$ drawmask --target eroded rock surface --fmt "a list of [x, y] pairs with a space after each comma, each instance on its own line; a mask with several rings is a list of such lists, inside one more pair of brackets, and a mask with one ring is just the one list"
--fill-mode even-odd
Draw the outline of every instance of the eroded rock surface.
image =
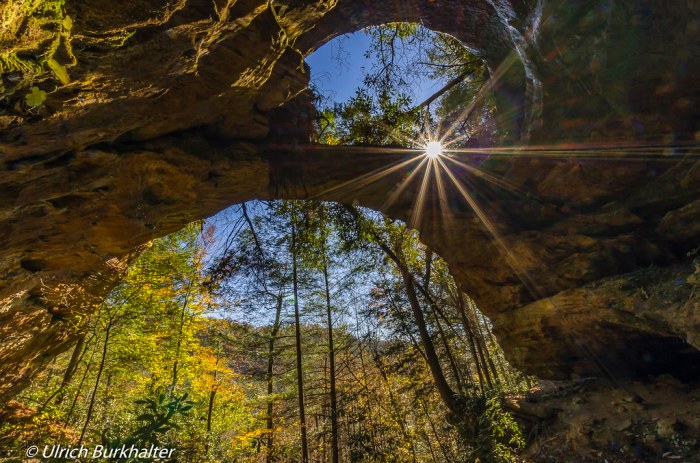
[[582, 380], [571, 382], [545, 382], [523, 397], [513, 397], [505, 404], [529, 431], [530, 446], [523, 456], [529, 460], [540, 462], [595, 463], [605, 461], [612, 463], [631, 463], [671, 461], [697, 462], [700, 448], [700, 390], [664, 374], [651, 382], [623, 381], [613, 385], [604, 380]]
[[[517, 367], [548, 379], [605, 374], [606, 370], [629, 376], [664, 371], [628, 354], [623, 346], [656, 345], [651, 355], [694, 355], [698, 347], [697, 296], [689, 254], [700, 245], [700, 164], [697, 145], [700, 83], [697, 3], [692, 1], [505, 1], [497, 0], [325, 1], [199, 0], [116, 2], [112, 0], [75, 0], [50, 21], [61, 41], [55, 50], [42, 33], [11, 26], [37, 15], [18, 0], [6, 0], [3, 9], [17, 13], [0, 34], [16, 55], [42, 65], [30, 73], [49, 95], [41, 108], [26, 108], [20, 70], [4, 66], [0, 148], [0, 397], [11, 397], [49, 358], [69, 347], [83, 315], [102, 297], [141, 244], [235, 203], [251, 199], [312, 197], [363, 204], [410, 223], [421, 231], [422, 238], [447, 260], [461, 285], [493, 320], [506, 353]], [[492, 156], [477, 165], [486, 173], [509, 183], [507, 190], [466, 168], [453, 166], [442, 200], [436, 182], [431, 184], [420, 220], [415, 220], [417, 181], [396, 193], [411, 163], [378, 181], [350, 181], [409, 158], [412, 153], [369, 151], [362, 155], [305, 145], [304, 104], [291, 109], [293, 132], [285, 132], [291, 113], [281, 116], [279, 107], [302, 93], [309, 77], [302, 58], [333, 36], [389, 21], [421, 21], [433, 30], [453, 34], [485, 60], [492, 72], [502, 122], [522, 149], [514, 156]]]

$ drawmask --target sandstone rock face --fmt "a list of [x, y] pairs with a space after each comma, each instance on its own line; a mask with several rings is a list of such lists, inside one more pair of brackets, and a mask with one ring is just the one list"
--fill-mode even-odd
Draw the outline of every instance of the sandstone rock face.
[[[49, 95], [41, 108], [27, 108], [21, 88], [22, 70], [4, 66], [0, 128], [0, 398], [10, 397], [52, 356], [68, 348], [80, 326], [80, 318], [95, 306], [142, 244], [238, 202], [254, 199], [311, 197], [359, 203], [409, 222], [448, 263], [463, 288], [492, 319], [507, 356], [520, 368], [546, 378], [616, 374], [627, 376], [665, 372], [664, 362], [633, 357], [636, 348], [649, 345], [649, 356], [698, 361], [698, 293], [688, 255], [700, 245], [700, 165], [697, 146], [700, 82], [697, 3], [692, 1], [457, 0], [329, 1], [198, 0], [118, 2], [111, 0], [75, 0], [53, 20], [60, 45], [53, 50], [42, 33], [28, 34], [14, 26], [0, 32], [0, 40], [19, 56], [43, 56], [61, 65], [54, 78], [33, 67], [32, 75]], [[431, 180], [422, 213], [416, 214], [417, 180], [398, 190], [415, 153], [380, 150], [358, 153], [305, 145], [304, 104], [294, 104], [309, 78], [302, 59], [333, 36], [390, 21], [420, 21], [436, 31], [453, 34], [487, 62], [502, 119], [518, 147], [512, 156], [491, 155], [474, 170], [473, 158], [460, 159], [472, 168], [451, 165], [451, 176], [443, 172], [444, 189]], [[32, 24], [37, 11], [23, 10], [19, 0], [6, 1], [16, 20]], [[373, 172], [398, 164], [399, 168], [378, 179]], [[489, 180], [507, 181], [507, 189]]]

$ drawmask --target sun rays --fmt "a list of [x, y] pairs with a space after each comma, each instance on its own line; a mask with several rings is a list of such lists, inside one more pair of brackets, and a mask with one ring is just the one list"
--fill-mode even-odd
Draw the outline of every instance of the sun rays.
[[438, 141], [434, 140], [427, 143], [424, 148], [426, 156], [434, 159], [439, 157], [443, 155], [444, 149], [443, 145]]
[[[344, 147], [348, 155], [374, 150], [378, 157], [366, 157], [365, 170], [350, 168], [314, 191], [314, 198], [363, 205], [400, 220], [421, 233], [430, 244], [454, 254], [442, 256], [459, 271], [472, 272], [463, 281], [466, 286], [473, 280], [494, 289], [516, 307], [551, 296], [570, 287], [572, 279], [586, 280], [578, 275], [605, 271], [578, 243], [600, 242], [602, 255], [612, 254], [614, 246], [595, 236], [593, 224], [607, 220], [603, 215], [625, 209], [628, 195], [646, 195], [671, 175], [691, 179], [684, 171], [700, 160], [700, 132], [695, 133], [695, 141], [678, 142], [672, 134], [651, 133], [656, 122], [632, 111], [624, 120], [614, 110], [605, 116], [589, 113], [588, 95], [591, 109], [597, 104], [589, 88], [585, 88], [580, 101], [546, 81], [540, 71], [528, 74], [527, 57], [514, 51], [503, 55], [499, 65], [495, 59], [484, 72], [475, 77], [486, 81], [465, 80], [467, 87], [440, 100], [436, 99], [411, 109], [421, 111], [410, 124], [391, 127], [372, 121], [391, 136], [389, 141], [372, 138], [373, 143], [397, 143], [405, 148], [398, 157], [394, 148]], [[660, 202], [665, 194], [680, 194], [668, 188], [658, 192]], [[554, 309], [555, 313], [566, 314], [567, 307]], [[632, 142], [619, 142], [618, 133]], [[583, 85], [580, 79], [568, 76], [571, 80]], [[382, 167], [381, 154], [388, 154]], [[612, 256], [610, 262], [625, 259]], [[481, 290], [477, 282], [471, 290]], [[542, 93], [546, 83], [549, 93]], [[583, 355], [596, 357], [592, 351]]]
[[[501, 256], [505, 265], [535, 299], [543, 297], [542, 282], [552, 280], [537, 273], [546, 268], [545, 263], [539, 262], [534, 251], [511, 240], [518, 239], [503, 218], [512, 217], [513, 211], [503, 210], [504, 205], [513, 203], [507, 198], [515, 198], [524, 203], [532, 203], [535, 211], [540, 206], [556, 207], [540, 198], [538, 192], [531, 186], [507, 177], [507, 169], [493, 169], [488, 162], [502, 159], [511, 166], [514, 159], [527, 163], [531, 160], [541, 161], [591, 163], [598, 166], [600, 162], [611, 163], [652, 161], [677, 163], [697, 160], [700, 154], [693, 146], [656, 144], [637, 145], [623, 144], [567, 144], [466, 148], [458, 147], [461, 141], [440, 132], [439, 122], [434, 129], [427, 128], [416, 140], [410, 140], [411, 149], [377, 148], [347, 146], [342, 149], [348, 152], [371, 152], [403, 155], [400, 160], [388, 160], [386, 164], [314, 195], [318, 199], [345, 201], [370, 195], [376, 201], [376, 193], [390, 184], [383, 200], [372, 207], [388, 213], [394, 208], [408, 210], [406, 223], [417, 229], [429, 228], [440, 231], [446, 240], [460, 240], [454, 225], [457, 218], [464, 219], [465, 214], [471, 215]], [[534, 169], [550, 169], [540, 162], [529, 165]], [[684, 155], [677, 155], [678, 150], [684, 150]], [[446, 126], [451, 131], [455, 124]]]
[[[570, 207], [565, 197], [559, 202], [553, 201], [550, 190], [539, 186], [557, 169], [574, 175], [574, 182], [561, 188], [579, 188], [576, 179], [583, 179], [582, 185], [596, 185], [597, 177], [607, 172], [636, 163], [631, 170], [648, 169], [649, 185], [667, 170], [692, 166], [700, 157], [699, 142], [650, 143], [594, 142], [535, 144], [508, 146], [484, 146], [474, 142], [481, 125], [473, 122], [465, 131], [465, 120], [479, 114], [475, 110], [487, 96], [494, 83], [483, 84], [473, 100], [453, 118], [432, 120], [427, 113], [421, 131], [414, 139], [401, 133], [393, 134], [404, 148], [356, 146], [332, 147], [340, 154], [367, 160], [364, 169], [355, 165], [351, 171], [360, 173], [356, 176], [347, 171], [342, 178], [320, 183], [328, 186], [312, 196], [316, 199], [338, 201], [367, 206], [393, 217], [400, 217], [412, 228], [420, 231], [449, 251], [471, 246], [475, 250], [453, 256], [459, 264], [465, 258], [467, 267], [474, 266], [475, 280], [491, 278], [491, 274], [479, 275], [478, 255], [492, 261], [486, 265], [501, 268], [495, 281], [486, 282], [504, 292], [510, 292], [515, 305], [539, 300], [567, 289], [565, 278], [560, 274], [564, 261], [528, 237], [528, 233], [538, 234], [541, 228], [528, 225], [542, 219], [539, 215], [552, 214], [556, 223], [571, 223], [565, 233], [586, 235], [585, 231], [576, 230], [576, 207]], [[605, 367], [593, 352], [584, 350], [586, 344], [573, 339], [570, 345], [605, 371]], [[519, 116], [512, 111], [495, 117], [511, 119]], [[495, 73], [497, 79], [509, 67], [507, 63]], [[566, 314], [567, 307], [554, 307], [554, 313]], [[556, 239], [570, 239], [559, 235]]]
[[[529, 204], [532, 211], [546, 209], [565, 214], [559, 206], [542, 199], [536, 183], [529, 182], [521, 175], [509, 175], [513, 169], [531, 169], [533, 178], [544, 178], [557, 162], [565, 169], [571, 164], [596, 176], [596, 169], [628, 163], [651, 162], [653, 166], [696, 161], [700, 156], [697, 143], [616, 143], [608, 142], [533, 144], [517, 146], [486, 146], [475, 141], [484, 126], [479, 110], [506, 79], [519, 58], [512, 54], [490, 73], [490, 77], [473, 94], [473, 99], [445, 118], [425, 111], [421, 132], [414, 139], [396, 130], [392, 134], [406, 149], [345, 146], [346, 153], [371, 151], [396, 155], [401, 150], [401, 159], [387, 158], [386, 164], [326, 189], [315, 195], [317, 199], [346, 201], [361, 198], [371, 199], [371, 206], [387, 213], [394, 209], [400, 211], [412, 228], [438, 230], [446, 241], [460, 241], [459, 230], [455, 230], [455, 222], [471, 215], [474, 219], [469, 226], [479, 226], [507, 266], [535, 300], [543, 296], [542, 286], [554, 280], [539, 273], [548, 266], [537, 260], [535, 250], [511, 241], [517, 239], [512, 222], [517, 222], [517, 211], [504, 210], [516, 199], [520, 204]], [[510, 108], [495, 115], [499, 126], [512, 127], [514, 121], [525, 121], [524, 102], [515, 102]]]

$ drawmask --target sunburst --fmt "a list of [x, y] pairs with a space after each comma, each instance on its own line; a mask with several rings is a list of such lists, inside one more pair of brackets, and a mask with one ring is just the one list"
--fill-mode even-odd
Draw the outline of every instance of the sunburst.
[[441, 142], [436, 140], [432, 140], [425, 144], [424, 149], [425, 155], [429, 158], [435, 159], [441, 156], [444, 152], [444, 148]]

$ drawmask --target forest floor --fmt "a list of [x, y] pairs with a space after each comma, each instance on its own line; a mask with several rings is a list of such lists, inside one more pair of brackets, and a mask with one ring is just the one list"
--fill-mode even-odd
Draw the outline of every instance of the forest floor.
[[[569, 382], [543, 382], [526, 394], [510, 398], [506, 407], [514, 412], [525, 429], [528, 445], [520, 460], [524, 463], [629, 463], [666, 462], [700, 463], [700, 385], [690, 385], [682, 383], [669, 376], [662, 376], [649, 383], [634, 382], [610, 387], [609, 383], [594, 379]], [[18, 424], [23, 422], [30, 428], [34, 410], [17, 402], [11, 402], [0, 419]]]
[[524, 421], [529, 433], [528, 438], [529, 445], [523, 457], [530, 461], [578, 463], [591, 462], [623, 463], [632, 462], [675, 462], [700, 463], [700, 385], [685, 384], [669, 376], [661, 376], [650, 382], [620, 383], [611, 388], [609, 383], [598, 380], [585, 380], [573, 382], [544, 382], [524, 396], [517, 398], [510, 408], [520, 409], [522, 415], [531, 417]]

